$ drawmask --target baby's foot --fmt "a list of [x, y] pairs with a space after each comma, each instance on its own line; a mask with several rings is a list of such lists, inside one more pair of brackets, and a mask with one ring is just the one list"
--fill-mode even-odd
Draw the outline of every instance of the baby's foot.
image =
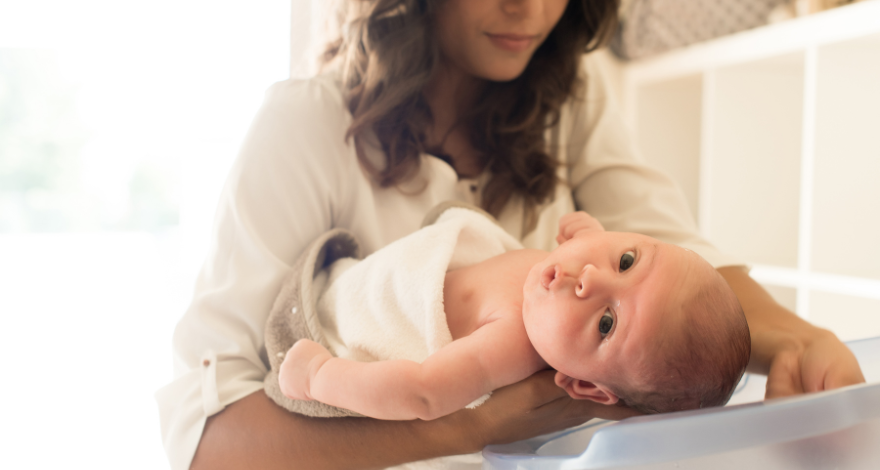
[[311, 378], [328, 358], [332, 357], [328, 350], [318, 343], [305, 339], [301, 339], [288, 351], [279, 371], [279, 383], [282, 393], [289, 398], [299, 400], [312, 400], [310, 393], [310, 384]]

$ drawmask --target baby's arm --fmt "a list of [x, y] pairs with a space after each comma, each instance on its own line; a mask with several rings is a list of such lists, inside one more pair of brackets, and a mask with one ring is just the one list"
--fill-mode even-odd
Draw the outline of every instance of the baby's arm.
[[531, 346], [519, 315], [510, 315], [487, 324], [468, 336], [454, 341], [430, 356], [422, 363], [405, 360], [395, 360], [363, 363], [334, 357], [322, 346], [309, 340], [301, 340], [289, 351], [281, 368], [279, 377], [282, 393], [293, 399], [310, 399], [349, 409], [373, 418], [395, 420], [423, 419], [431, 420], [456, 411], [488, 392], [523, 379], [546, 366]]
[[604, 231], [604, 228], [598, 220], [583, 211], [580, 211], [567, 214], [560, 219], [559, 226], [559, 233], [556, 238], [557, 242], [561, 244], [575, 236], [578, 232], [594, 230]]

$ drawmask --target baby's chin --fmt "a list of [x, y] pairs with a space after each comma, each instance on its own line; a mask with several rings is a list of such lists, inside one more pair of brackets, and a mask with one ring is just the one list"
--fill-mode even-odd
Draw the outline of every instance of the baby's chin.
[[527, 305], [535, 301], [538, 295], [538, 290], [540, 287], [540, 280], [541, 266], [539, 262], [531, 268], [527, 276], [523, 286], [523, 311], [525, 312]]
[[535, 335], [536, 331], [539, 327], [539, 320], [540, 314], [539, 303], [537, 303], [532, 294], [525, 290], [523, 301], [521, 314], [526, 333], [530, 340], [534, 344], [536, 339]]

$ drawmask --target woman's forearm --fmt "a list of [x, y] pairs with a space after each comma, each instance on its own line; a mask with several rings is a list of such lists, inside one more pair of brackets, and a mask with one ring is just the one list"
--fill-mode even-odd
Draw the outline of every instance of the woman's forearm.
[[750, 371], [767, 374], [773, 357], [781, 350], [800, 347], [818, 335], [829, 333], [808, 323], [776, 302], [765, 289], [752, 279], [742, 267], [732, 266], [719, 268], [718, 272], [725, 278], [737, 296], [745, 314], [750, 329], [752, 342], [752, 355], [749, 366]]
[[413, 421], [382, 421], [364, 418], [311, 418], [290, 413], [276, 405], [260, 390], [232, 404], [222, 412], [208, 420], [191, 468], [195, 470], [206, 469], [232, 469], [255, 468], [270, 470], [277, 469], [359, 469], [379, 468], [434, 457], [479, 451], [483, 444], [478, 438], [463, 432], [467, 427], [460, 423], [461, 416], [451, 415], [431, 422]]
[[282, 469], [363, 469], [380, 468], [435, 457], [476, 452], [488, 444], [508, 443], [576, 426], [594, 417], [617, 420], [639, 414], [627, 408], [614, 405], [601, 405], [589, 400], [574, 400], [554, 382], [555, 371], [542, 371], [521, 382], [498, 389], [486, 403], [473, 410], [461, 410], [433, 421], [383, 421], [364, 418], [310, 418], [290, 413], [278, 406], [260, 390], [230, 405], [223, 411], [208, 420], [191, 468], [195, 470], [256, 468], [269, 470]]
[[749, 366], [750, 371], [768, 375], [766, 397], [772, 398], [807, 392], [816, 392], [861, 383], [865, 380], [855, 356], [832, 332], [810, 324], [775, 302], [770, 295], [741, 268], [737, 267], [718, 268], [719, 273], [726, 279], [740, 300], [750, 328], [752, 343], [752, 354]]

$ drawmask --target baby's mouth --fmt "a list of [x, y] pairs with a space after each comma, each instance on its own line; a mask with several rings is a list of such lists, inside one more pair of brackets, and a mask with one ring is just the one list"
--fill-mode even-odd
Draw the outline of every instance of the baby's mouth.
[[552, 284], [557, 278], [559, 273], [559, 269], [558, 265], [547, 266], [542, 272], [541, 275], [541, 283], [544, 288], [549, 290]]

